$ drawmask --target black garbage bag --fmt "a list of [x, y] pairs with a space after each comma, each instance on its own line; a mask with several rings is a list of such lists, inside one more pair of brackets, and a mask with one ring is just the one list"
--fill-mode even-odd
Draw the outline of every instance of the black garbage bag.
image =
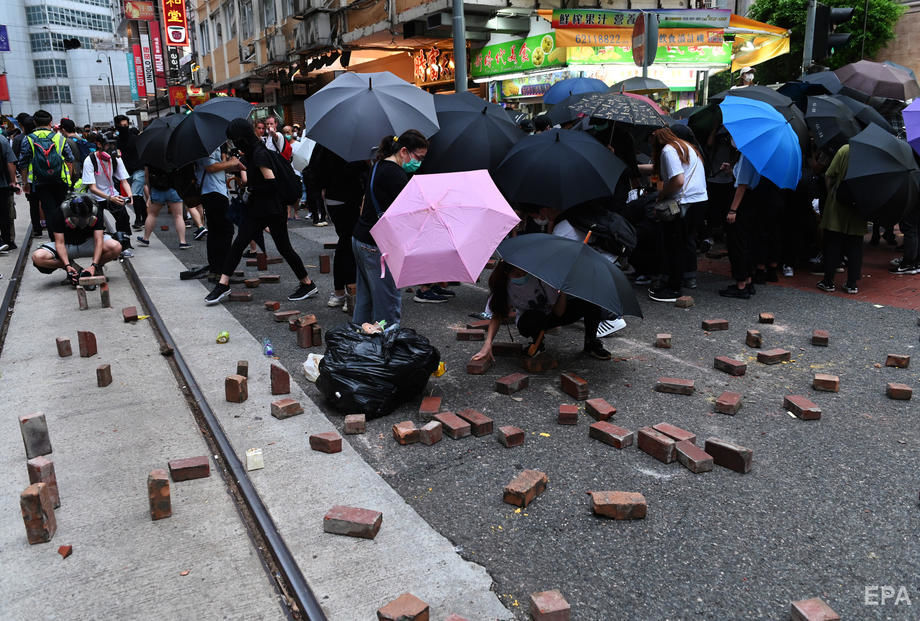
[[440, 353], [425, 337], [408, 328], [399, 328], [373, 335], [364, 334], [359, 325], [350, 323], [327, 331], [326, 338], [327, 349], [319, 365], [319, 376], [315, 385], [336, 410], [347, 414], [363, 412], [368, 418], [380, 417], [391, 413], [398, 405], [423, 391], [431, 374], [436, 370], [440, 361]]

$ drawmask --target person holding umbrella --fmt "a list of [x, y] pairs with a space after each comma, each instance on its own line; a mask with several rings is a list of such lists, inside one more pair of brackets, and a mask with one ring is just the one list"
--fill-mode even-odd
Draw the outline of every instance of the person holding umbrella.
[[827, 292], [833, 292], [837, 289], [834, 281], [836, 269], [841, 262], [844, 254], [847, 258], [847, 279], [843, 289], [848, 294], [858, 294], [857, 283], [861, 276], [862, 260], [862, 243], [866, 228], [867, 220], [852, 206], [838, 198], [838, 192], [849, 165], [850, 145], [846, 144], [838, 150], [825, 173], [825, 181], [828, 192], [820, 226], [823, 230], [824, 248], [824, 278], [816, 284], [818, 288]]

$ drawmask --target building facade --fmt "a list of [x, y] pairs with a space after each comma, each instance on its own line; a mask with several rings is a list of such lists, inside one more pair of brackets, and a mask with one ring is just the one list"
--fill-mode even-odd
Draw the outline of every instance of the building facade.
[[878, 60], [889, 60], [912, 69], [916, 75], [920, 75], [920, 0], [900, 0], [906, 9], [895, 28], [895, 38], [883, 49], [877, 55]]

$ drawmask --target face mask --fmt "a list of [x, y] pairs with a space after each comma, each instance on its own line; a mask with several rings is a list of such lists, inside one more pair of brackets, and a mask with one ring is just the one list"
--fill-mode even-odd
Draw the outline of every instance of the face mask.
[[549, 222], [549, 220], [545, 218], [539, 217], [537, 218], [532, 218], [534, 223], [538, 225], [539, 226], [546, 226]]
[[512, 284], [520, 286], [527, 283], [529, 279], [529, 275], [525, 274], [524, 276], [517, 278], [511, 278], [510, 281]]
[[753, 73], [746, 73], [743, 77], [743, 81], [746, 83], [750, 83], [753, 81], [754, 77]]
[[417, 172], [421, 165], [421, 161], [413, 159], [401, 165], [404, 171], [411, 174]]
[[292, 135], [290, 134], [285, 134], [286, 141], [287, 140], [291, 140], [292, 139]]

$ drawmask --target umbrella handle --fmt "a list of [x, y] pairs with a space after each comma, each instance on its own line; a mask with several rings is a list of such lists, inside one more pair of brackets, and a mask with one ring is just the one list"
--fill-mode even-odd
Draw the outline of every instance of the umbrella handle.
[[589, 230], [583, 242], [585, 244], [587, 244], [591, 236], [592, 232], [592, 231]]
[[381, 269], [380, 274], [380, 278], [383, 279], [385, 278], [386, 265], [385, 264], [385, 259], [388, 255], [388, 253], [382, 253], [380, 259], [380, 263]]

